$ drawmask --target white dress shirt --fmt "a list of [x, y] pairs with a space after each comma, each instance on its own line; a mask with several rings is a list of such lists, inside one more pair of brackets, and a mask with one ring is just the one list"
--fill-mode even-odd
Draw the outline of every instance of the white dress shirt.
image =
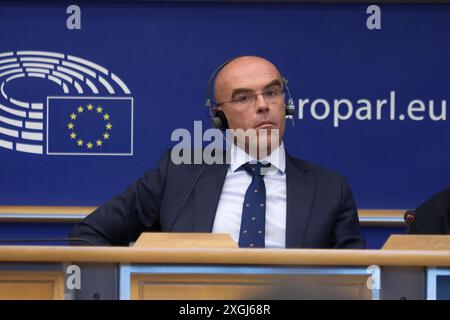
[[[234, 144], [231, 144], [231, 162], [226, 176], [215, 217], [213, 228], [214, 233], [229, 233], [237, 244], [238, 243], [241, 223], [241, 219], [245, 194], [252, 180], [252, 176], [244, 170], [237, 170], [244, 164], [249, 161], [256, 161], [255, 159]], [[284, 145], [283, 143], [268, 156], [259, 161], [263, 163], [269, 163], [272, 165], [269, 170], [264, 176], [266, 192], [266, 213], [265, 236], [265, 248], [285, 248], [286, 232], [286, 210], [287, 206], [286, 197], [286, 159]]]

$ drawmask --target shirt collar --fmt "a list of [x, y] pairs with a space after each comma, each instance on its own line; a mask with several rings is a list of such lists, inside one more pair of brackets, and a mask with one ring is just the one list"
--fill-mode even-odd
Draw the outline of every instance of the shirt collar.
[[[284, 144], [283, 141], [280, 146], [266, 157], [258, 161], [262, 163], [269, 163], [277, 169], [278, 173], [285, 174], [286, 160]], [[231, 157], [230, 166], [231, 171], [234, 172], [240, 168], [244, 164], [250, 161], [256, 161], [256, 158], [248, 154], [242, 149], [238, 147], [232, 142], [230, 149], [230, 153]]]

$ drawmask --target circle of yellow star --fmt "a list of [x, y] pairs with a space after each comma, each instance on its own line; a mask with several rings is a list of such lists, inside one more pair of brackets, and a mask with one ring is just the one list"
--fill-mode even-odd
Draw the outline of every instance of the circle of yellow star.
[[[112, 125], [110, 121], [110, 115], [107, 113], [103, 114], [103, 108], [100, 106], [94, 109], [94, 105], [90, 103], [90, 104], [86, 105], [85, 107], [81, 105], [76, 108], [76, 112], [72, 112], [70, 115], [70, 121], [67, 125], [68, 129], [71, 130], [70, 135], [69, 135], [71, 139], [76, 141], [77, 146], [82, 147], [86, 146], [86, 148], [90, 150], [96, 147], [101, 147], [105, 141], [110, 139], [110, 133], [107, 133], [112, 130]], [[86, 108], [88, 112], [89, 111], [94, 111], [107, 122], [105, 125], [106, 130], [101, 137], [94, 140], [88, 141], [87, 143], [82, 139], [78, 135], [75, 131], [75, 122], [79, 121], [78, 116], [83, 113]]]

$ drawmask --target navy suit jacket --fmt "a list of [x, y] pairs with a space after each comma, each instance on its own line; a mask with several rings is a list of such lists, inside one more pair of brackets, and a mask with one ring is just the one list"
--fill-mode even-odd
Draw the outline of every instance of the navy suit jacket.
[[408, 233], [413, 234], [450, 234], [450, 186], [434, 195], [429, 199], [424, 202], [415, 210], [416, 216], [416, 220], [408, 227]]
[[[84, 238], [97, 245], [127, 245], [137, 239], [143, 231], [180, 232], [211, 232], [218, 204], [228, 168], [226, 164], [175, 165], [170, 159], [170, 150], [163, 155], [156, 170], [149, 171], [127, 190], [122, 194], [115, 197], [101, 206], [74, 227], [70, 237]], [[366, 241], [360, 236], [360, 230], [356, 207], [349, 186], [343, 177], [302, 160], [294, 158], [286, 154], [286, 179], [287, 187], [286, 248], [346, 248], [363, 249]]]

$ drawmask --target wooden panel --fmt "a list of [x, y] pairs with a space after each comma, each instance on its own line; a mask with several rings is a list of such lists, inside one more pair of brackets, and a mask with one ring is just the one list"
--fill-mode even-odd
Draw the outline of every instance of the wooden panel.
[[359, 219], [362, 226], [406, 226], [404, 219], [404, 214], [406, 211], [406, 209], [402, 210], [397, 210], [375, 209], [358, 209], [358, 215]]
[[366, 250], [308, 249], [179, 249], [155, 249], [124, 247], [105, 247], [21, 246], [0, 246], [0, 262], [74, 262], [119, 263], [197, 264], [201, 265], [212, 264], [230, 265], [234, 264], [247, 265], [288, 265], [331, 266], [367, 266], [371, 265], [388, 266], [423, 266], [450, 267], [450, 251], [400, 250]]
[[450, 235], [391, 235], [384, 245], [382, 249], [385, 250], [431, 250], [446, 251], [450, 251]]
[[151, 248], [238, 248], [238, 245], [234, 241], [229, 234], [207, 233], [167, 233], [155, 232], [153, 233], [142, 233], [134, 245], [134, 247]]
[[90, 213], [96, 209], [96, 207], [67, 206], [0, 206], [0, 213], [23, 214], [65, 214], [70, 215], [86, 214], [86, 215]]
[[168, 299], [175, 300], [200, 300], [257, 299], [371, 299], [371, 292], [366, 285], [369, 275], [280, 275], [254, 275], [242, 274], [224, 275], [200, 274], [196, 275], [188, 274], [183, 275], [177, 274], [173, 275], [149, 274], [136, 274], [131, 276], [131, 299], [148, 300]]
[[96, 207], [59, 206], [0, 206], [0, 221], [9, 222], [78, 222], [96, 209]]
[[[76, 222], [81, 220], [79, 216], [84, 217], [88, 215], [96, 209], [96, 207], [56, 206], [0, 206], [0, 221], [13, 222], [22, 222], [26, 221], [39, 222]], [[370, 209], [361, 209], [357, 211], [362, 225], [395, 226], [404, 225], [403, 216], [406, 209], [402, 210]], [[365, 220], [370, 219], [370, 221]]]
[[64, 276], [63, 272], [18, 272], [0, 271], [0, 300], [27, 300], [31, 299], [36, 300], [60, 300], [64, 299]]

